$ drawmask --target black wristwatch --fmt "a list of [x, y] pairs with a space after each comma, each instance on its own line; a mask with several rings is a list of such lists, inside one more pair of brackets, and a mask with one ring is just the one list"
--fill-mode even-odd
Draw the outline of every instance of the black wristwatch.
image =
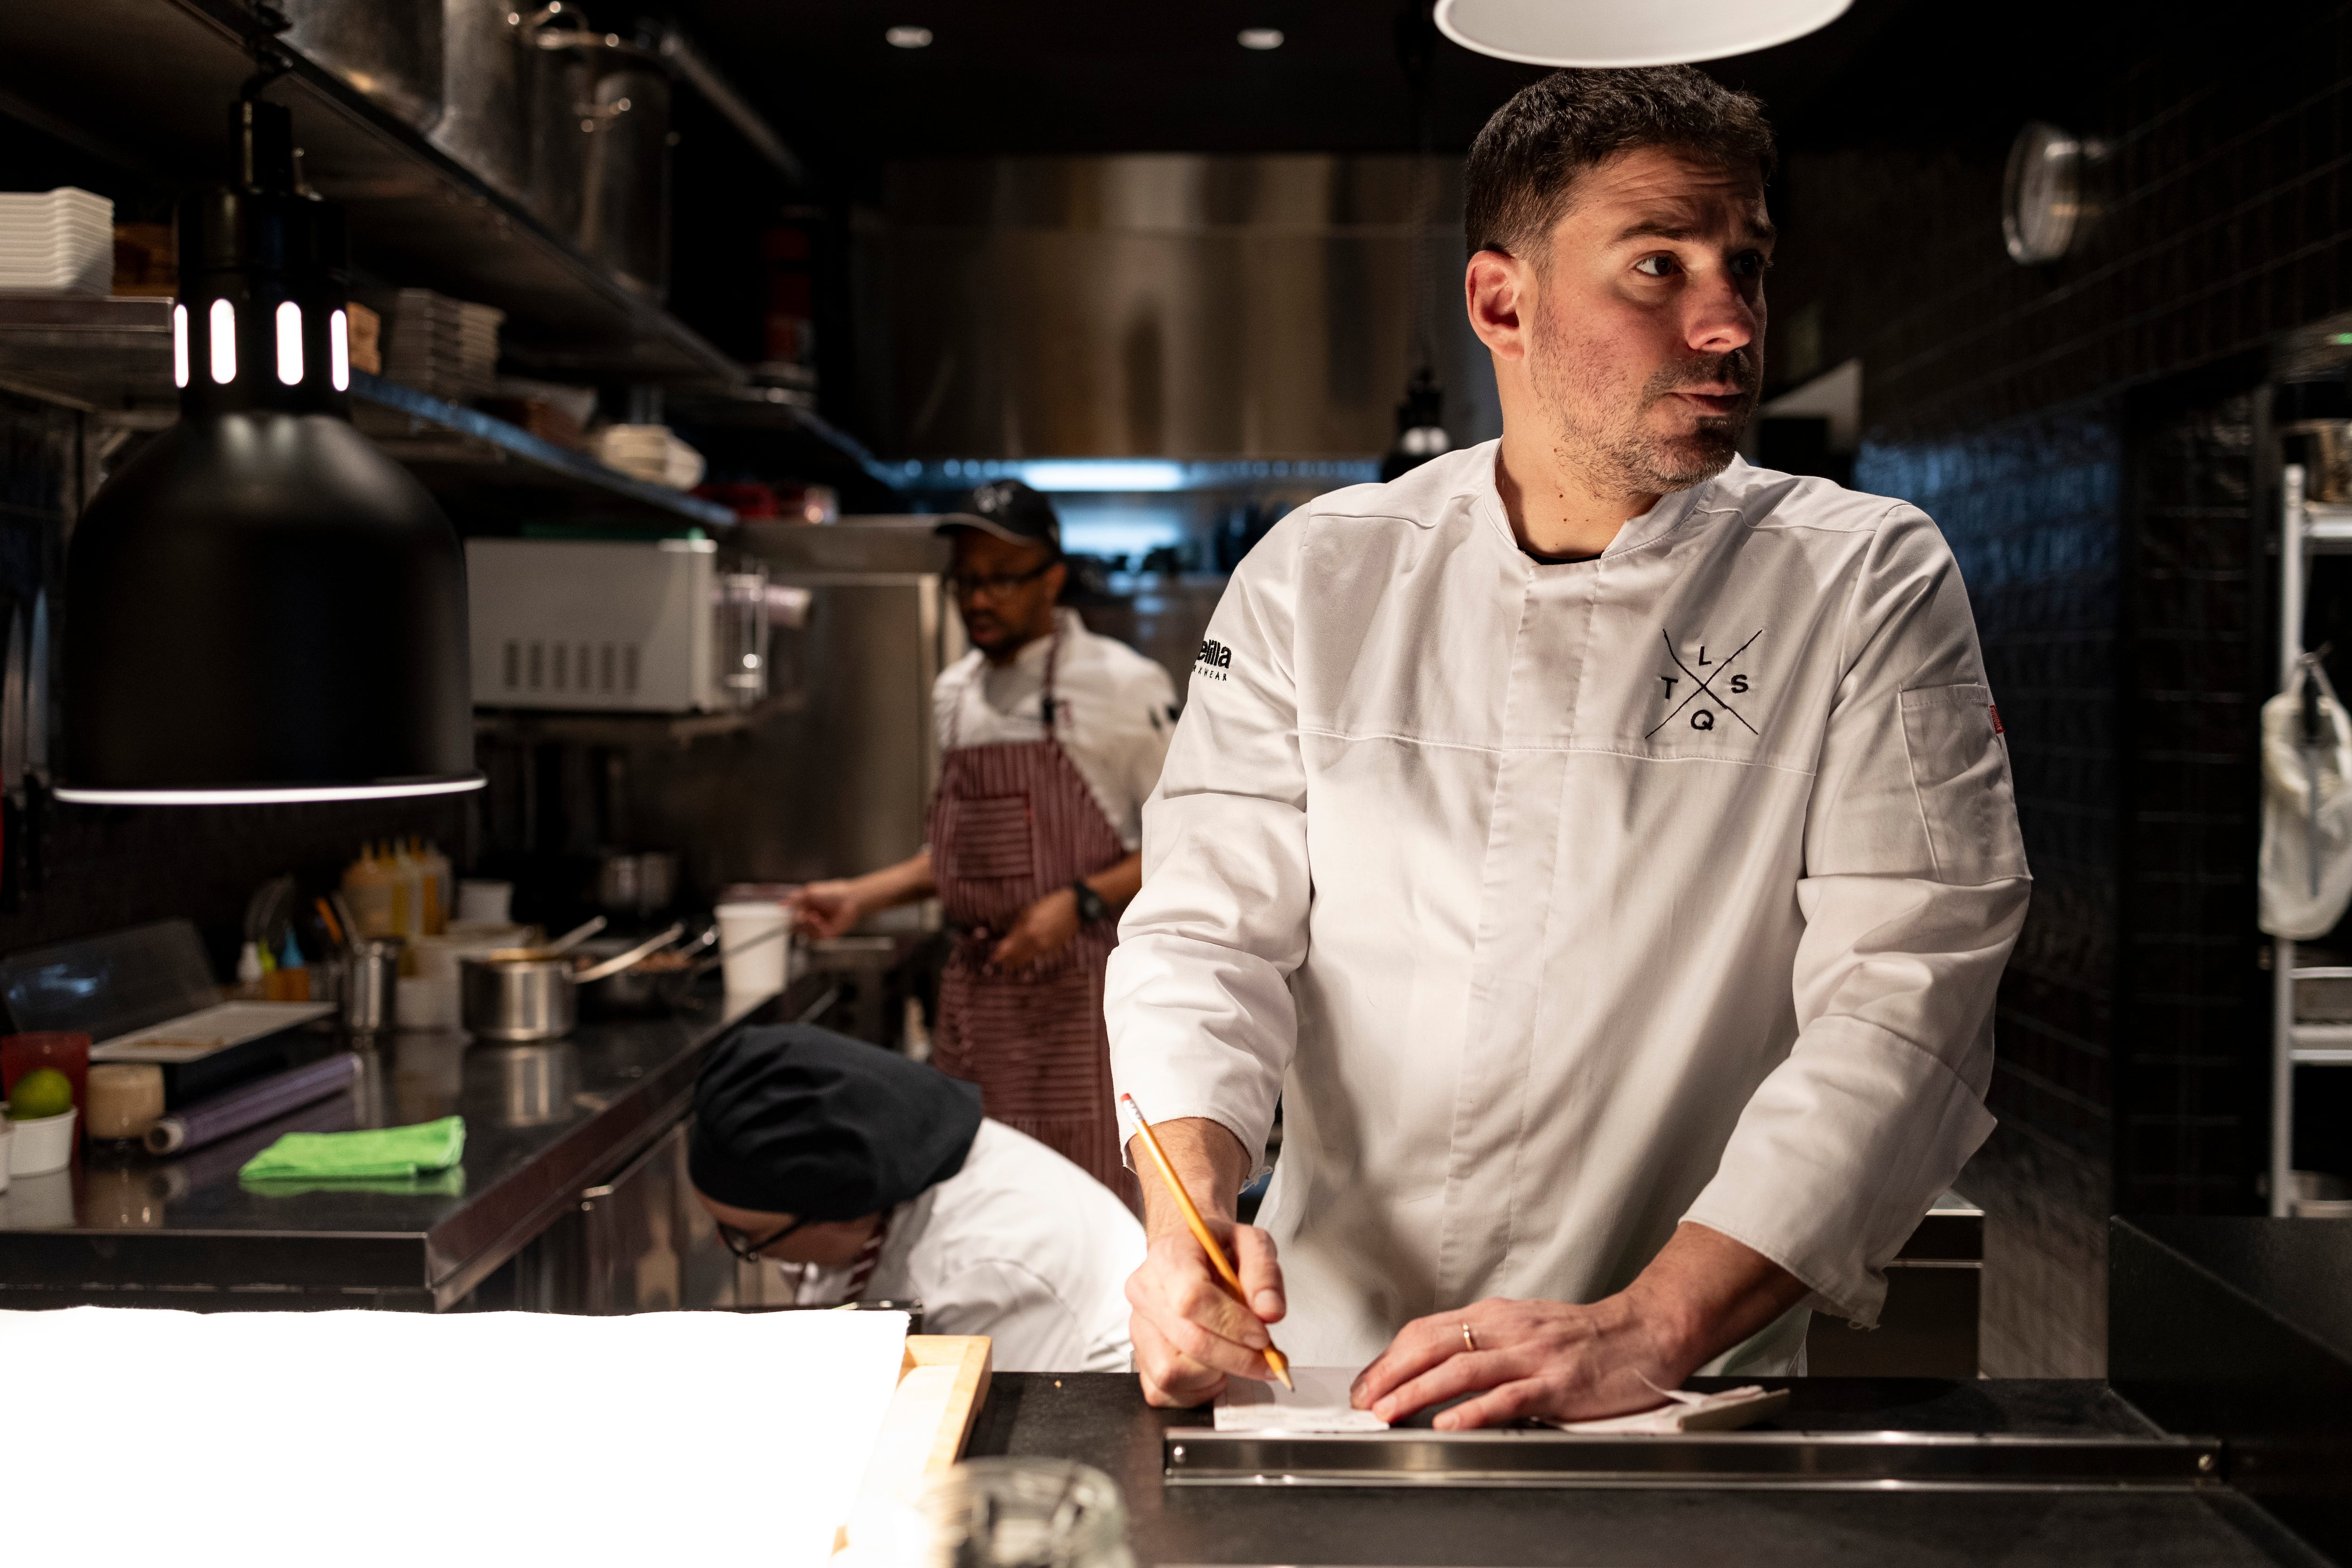
[[1071, 887], [1076, 896], [1077, 910], [1082, 925], [1090, 924], [1108, 919], [1112, 911], [1105, 900], [1083, 879], [1073, 880]]

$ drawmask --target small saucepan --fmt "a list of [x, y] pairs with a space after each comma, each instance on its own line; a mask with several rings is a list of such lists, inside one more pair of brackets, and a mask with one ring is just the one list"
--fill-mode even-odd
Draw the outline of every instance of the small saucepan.
[[682, 935], [683, 925], [677, 925], [623, 953], [581, 968], [569, 953], [550, 954], [543, 950], [504, 950], [460, 960], [460, 1005], [462, 1027], [475, 1037], [505, 1042], [528, 1042], [558, 1038], [571, 1032], [578, 1020], [578, 990], [626, 968]]

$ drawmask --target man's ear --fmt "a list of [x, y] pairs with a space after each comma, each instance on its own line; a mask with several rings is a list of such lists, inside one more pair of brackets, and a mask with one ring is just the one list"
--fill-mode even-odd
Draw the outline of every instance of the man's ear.
[[1498, 250], [1481, 250], [1471, 258], [1465, 271], [1465, 305], [1472, 330], [1498, 359], [1516, 360], [1526, 356], [1528, 329], [1534, 307], [1536, 284], [1532, 270], [1523, 260]]

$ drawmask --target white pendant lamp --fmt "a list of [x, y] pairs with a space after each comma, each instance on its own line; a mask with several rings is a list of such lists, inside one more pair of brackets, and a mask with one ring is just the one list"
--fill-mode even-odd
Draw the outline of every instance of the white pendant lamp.
[[1795, 39], [1826, 26], [1848, 10], [1853, 0], [1436, 0], [1435, 26], [1454, 42], [1473, 51], [1521, 63], [1556, 67], [1624, 68], [1707, 60], [1754, 52]]

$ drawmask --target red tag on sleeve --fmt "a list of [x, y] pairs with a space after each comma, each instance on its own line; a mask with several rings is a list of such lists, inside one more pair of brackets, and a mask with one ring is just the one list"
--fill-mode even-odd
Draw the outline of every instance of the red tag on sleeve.
[[1993, 728], [1997, 735], [2005, 734], [2005, 729], [1999, 714], [1997, 704], [1989, 702], [1988, 707]]

